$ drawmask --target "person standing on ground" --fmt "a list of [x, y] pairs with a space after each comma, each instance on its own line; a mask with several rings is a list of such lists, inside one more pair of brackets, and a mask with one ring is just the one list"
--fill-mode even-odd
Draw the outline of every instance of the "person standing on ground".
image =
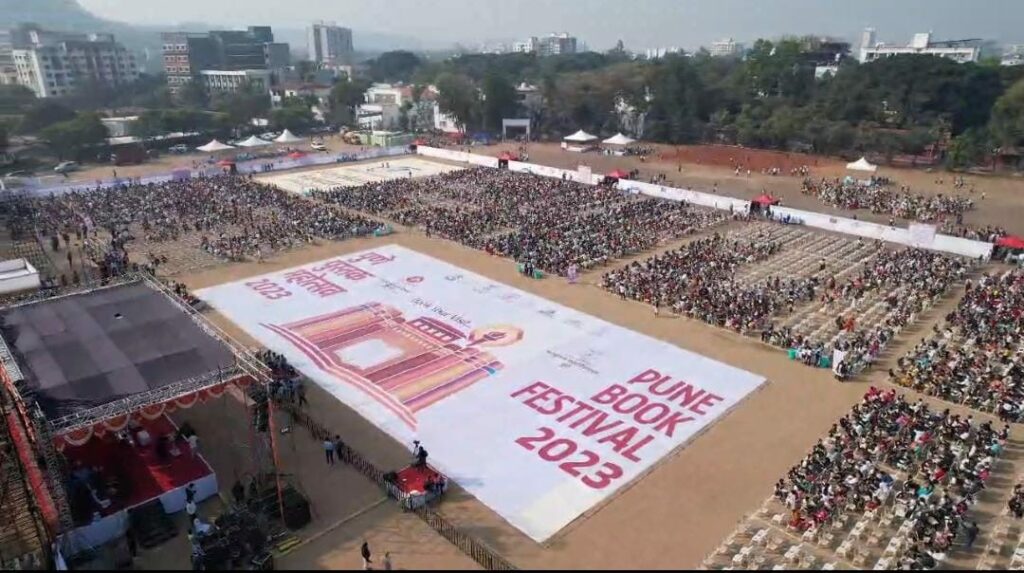
[[342, 454], [344, 450], [345, 443], [341, 440], [340, 435], [335, 435], [334, 440], [334, 445], [335, 457], [338, 462], [343, 462], [348, 461], [343, 459]]
[[371, 557], [371, 552], [367, 541], [365, 539], [360, 550], [363, 562], [363, 570], [370, 570], [372, 562]]
[[185, 439], [189, 445], [191, 456], [193, 459], [198, 455], [199, 441], [197, 436], [194, 432]]
[[328, 437], [323, 440], [323, 446], [325, 453], [326, 462], [329, 466], [334, 464], [334, 442]]
[[386, 552], [382, 561], [382, 570], [393, 570], [392, 563], [390, 557], [390, 552]]
[[979, 528], [976, 522], [970, 521], [965, 524], [965, 544], [967, 549], [970, 550], [972, 547], [979, 533]]

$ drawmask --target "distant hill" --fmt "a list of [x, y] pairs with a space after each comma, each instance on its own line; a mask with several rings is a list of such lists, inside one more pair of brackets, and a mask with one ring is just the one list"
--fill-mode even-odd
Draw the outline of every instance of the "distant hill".
[[[83, 32], [101, 32], [112, 33], [131, 50], [142, 53], [148, 52], [151, 56], [149, 70], [159, 72], [161, 59], [159, 54], [161, 47], [160, 32], [180, 30], [202, 32], [219, 27], [200, 23], [159, 27], [137, 25], [103, 19], [86, 10], [75, 0], [0, 0], [0, 28], [8, 28], [24, 23], [34, 23], [49, 29]], [[353, 34], [356, 47], [360, 52], [378, 52], [396, 49], [421, 50], [439, 47], [410, 37], [373, 32], [361, 32], [354, 29]], [[274, 28], [275, 40], [291, 43], [293, 51], [305, 53], [305, 30], [292, 28]], [[263, 22], [252, 22], [254, 26]]]

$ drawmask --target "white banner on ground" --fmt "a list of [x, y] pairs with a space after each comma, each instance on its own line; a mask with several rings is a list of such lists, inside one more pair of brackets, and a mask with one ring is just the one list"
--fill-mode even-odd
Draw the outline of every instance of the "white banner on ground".
[[322, 387], [402, 443], [421, 440], [435, 466], [535, 541], [545, 540], [709, 426], [764, 382], [763, 378], [611, 324], [402, 247], [387, 246], [202, 290], [196, 293], [270, 349], [280, 353]]
[[917, 223], [910, 223], [908, 227], [910, 241], [910, 245], [919, 248], [932, 248], [937, 231], [936, 225]]

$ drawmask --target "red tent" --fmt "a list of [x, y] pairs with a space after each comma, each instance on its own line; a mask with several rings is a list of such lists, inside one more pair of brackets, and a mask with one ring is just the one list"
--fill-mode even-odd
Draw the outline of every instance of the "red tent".
[[218, 162], [217, 165], [221, 167], [229, 167], [235, 165], [235, 161], [227, 159], [223, 159]]
[[995, 244], [998, 246], [1014, 249], [1024, 249], [1024, 239], [1018, 236], [1008, 235], [998, 239]]
[[518, 161], [520, 157], [508, 151], [505, 151], [498, 155], [498, 160], [511, 161]]
[[299, 159], [303, 157], [305, 157], [306, 154], [300, 151], [294, 151], [288, 155], [289, 158], [294, 159]]
[[751, 201], [754, 203], [756, 203], [762, 206], [769, 206], [779, 204], [780, 200], [771, 196], [767, 194], [762, 194]]
[[624, 171], [620, 169], [616, 169], [611, 172], [607, 174], [607, 177], [619, 179], [629, 179], [629, 173]]
[[428, 144], [423, 140], [421, 139], [417, 139], [413, 141], [413, 145], [420, 146]]

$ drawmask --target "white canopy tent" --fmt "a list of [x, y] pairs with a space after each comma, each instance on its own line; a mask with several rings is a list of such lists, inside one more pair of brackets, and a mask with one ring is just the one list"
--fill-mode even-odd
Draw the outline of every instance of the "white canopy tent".
[[863, 157], [858, 160], [854, 162], [847, 164], [846, 168], [849, 170], [858, 171], [869, 172], [873, 173], [876, 172], [878, 167], [866, 160], [867, 159]]
[[213, 152], [234, 149], [234, 147], [230, 145], [225, 144], [214, 139], [208, 143], [195, 149], [204, 152]]
[[279, 143], [296, 143], [305, 141], [304, 139], [299, 137], [295, 135], [286, 128], [278, 137], [274, 139], [274, 142]]
[[271, 143], [257, 137], [254, 134], [247, 139], [236, 144], [240, 147], [245, 147], [247, 148], [264, 146], [271, 145]]
[[575, 133], [564, 138], [563, 139], [568, 142], [579, 143], [589, 143], [593, 142], [599, 138], [586, 132], [582, 130], [580, 130]]
[[635, 140], [626, 136], [621, 133], [617, 133], [616, 135], [604, 140], [603, 143], [610, 145], [628, 145], [633, 143], [637, 140]]

